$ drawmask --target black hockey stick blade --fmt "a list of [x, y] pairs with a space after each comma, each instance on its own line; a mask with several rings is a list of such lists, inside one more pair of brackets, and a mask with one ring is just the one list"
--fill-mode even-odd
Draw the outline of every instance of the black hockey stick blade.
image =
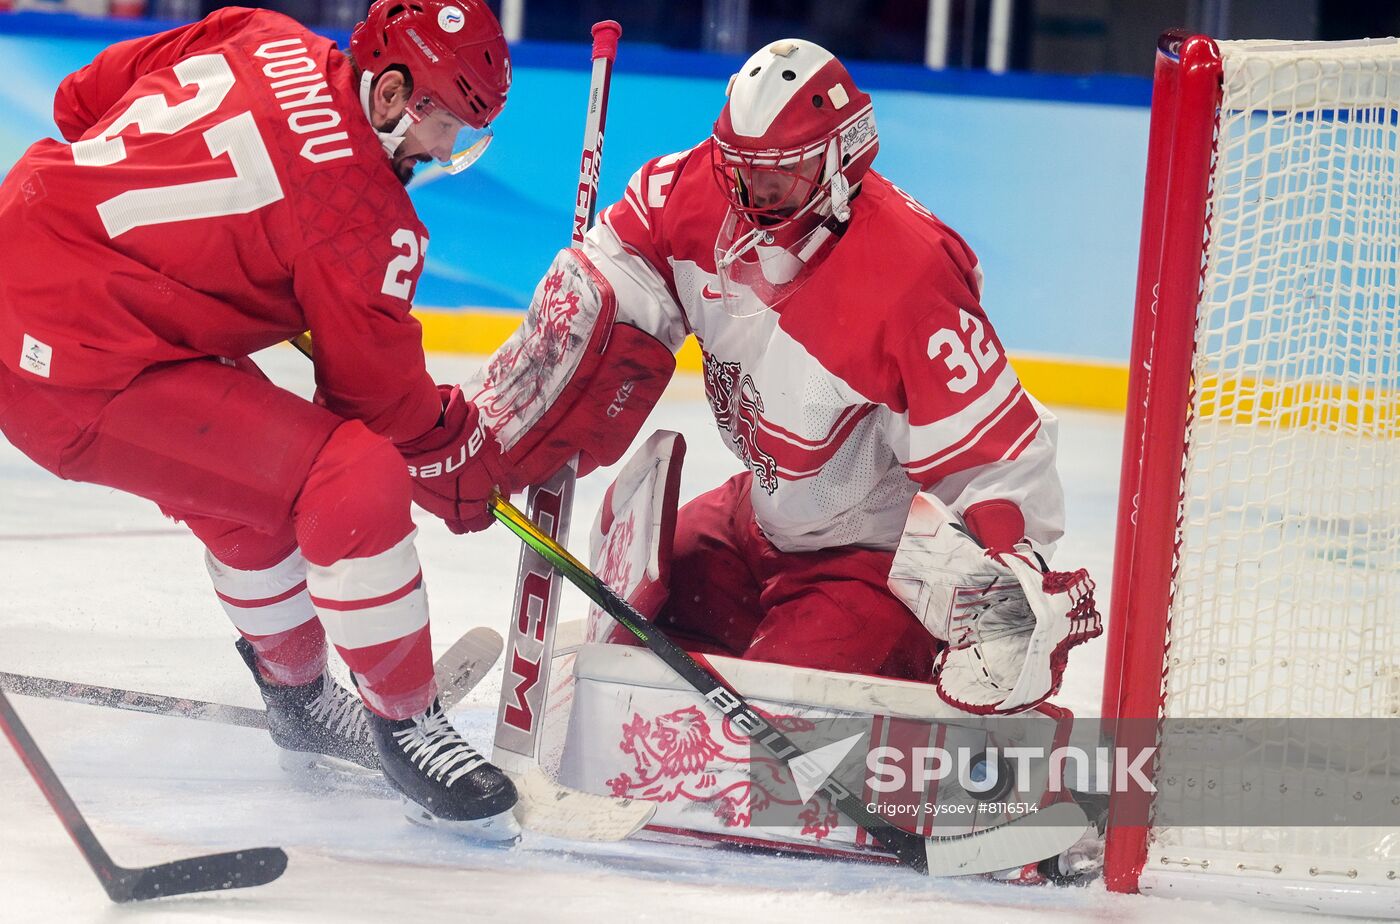
[[0, 691], [0, 727], [111, 900], [120, 903], [191, 893], [258, 886], [273, 881], [286, 870], [287, 855], [280, 848], [260, 848], [186, 859], [144, 868], [124, 868], [115, 863], [100, 842], [4, 693]]
[[282, 848], [264, 847], [190, 858], [142, 868], [112, 867], [111, 878], [102, 882], [112, 902], [123, 903], [196, 893], [254, 887], [269, 883], [280, 877], [287, 868], [288, 858]]
[[922, 859], [908, 865], [931, 876], [960, 876], [1017, 868], [1029, 863], [1059, 855], [1079, 840], [1091, 824], [1082, 808], [1074, 802], [1060, 802], [989, 829], [962, 835], [923, 837], [910, 833], [908, 844]]

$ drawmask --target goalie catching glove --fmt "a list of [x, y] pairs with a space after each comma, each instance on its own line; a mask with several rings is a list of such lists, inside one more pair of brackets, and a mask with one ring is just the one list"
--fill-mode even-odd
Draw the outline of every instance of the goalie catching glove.
[[1047, 570], [1027, 541], [997, 550], [984, 549], [958, 523], [957, 518], [935, 498], [923, 493], [916, 496], [890, 571], [889, 587], [915, 614], [935, 638], [947, 644], [935, 660], [936, 689], [947, 703], [977, 714], [1009, 714], [1022, 712], [1044, 702], [1059, 689], [1070, 649], [1102, 633], [1093, 597], [1094, 584], [1085, 570], [1058, 572]]

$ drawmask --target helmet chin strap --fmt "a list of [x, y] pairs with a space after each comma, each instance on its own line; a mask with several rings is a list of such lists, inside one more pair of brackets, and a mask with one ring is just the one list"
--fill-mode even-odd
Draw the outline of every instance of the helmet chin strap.
[[412, 123], [411, 118], [406, 110], [394, 127], [387, 132], [380, 130], [373, 120], [370, 100], [373, 82], [376, 75], [366, 70], [362, 72], [360, 83], [360, 100], [365, 114], [387, 155], [392, 158], [403, 141]]
[[825, 170], [830, 178], [830, 195], [829, 206], [831, 216], [841, 223], [849, 221], [851, 215], [850, 208], [850, 187], [841, 169], [840, 143], [839, 138], [833, 138], [827, 149]]

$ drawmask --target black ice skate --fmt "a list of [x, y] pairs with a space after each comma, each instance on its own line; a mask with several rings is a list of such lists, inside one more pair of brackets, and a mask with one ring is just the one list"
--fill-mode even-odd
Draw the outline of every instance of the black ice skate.
[[369, 730], [366, 711], [357, 695], [343, 687], [327, 672], [309, 684], [296, 687], [269, 684], [257, 669], [255, 651], [250, 643], [240, 637], [235, 646], [253, 674], [265, 703], [271, 736], [279, 748], [279, 761], [288, 772], [301, 773], [307, 770], [363, 775], [366, 770], [380, 770], [378, 754]]
[[516, 788], [503, 772], [486, 761], [450, 724], [436, 698], [425, 713], [397, 722], [369, 714], [369, 724], [386, 778], [407, 798], [408, 819], [423, 825], [445, 829], [480, 840], [512, 844], [521, 833], [511, 811], [517, 800]]

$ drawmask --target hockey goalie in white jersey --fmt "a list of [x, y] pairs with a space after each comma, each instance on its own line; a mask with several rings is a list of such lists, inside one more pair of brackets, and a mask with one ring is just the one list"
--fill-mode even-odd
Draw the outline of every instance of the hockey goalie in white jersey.
[[[470, 386], [498, 443], [479, 455], [508, 491], [544, 480], [568, 457], [581, 452], [583, 471], [617, 460], [661, 392], [686, 334], [694, 334], [703, 350], [705, 388], [717, 425], [747, 470], [674, 511], [679, 437], [648, 444], [676, 470], [649, 488], [660, 512], [648, 542], [651, 576], [623, 587], [636, 605], [688, 649], [809, 668], [935, 682], [945, 701], [974, 713], [1015, 713], [1041, 703], [1058, 687], [1068, 649], [1101, 631], [1085, 572], [1048, 572], [1043, 562], [1062, 531], [1063, 496], [1054, 465], [1056, 420], [1024, 391], [979, 303], [982, 277], [975, 255], [958, 235], [871, 167], [879, 145], [871, 102], [836, 58], [813, 43], [788, 39], [757, 52], [733, 79], [712, 136], [691, 149], [647, 162], [578, 248], [561, 252], [539, 287], [525, 323]], [[605, 546], [638, 541], [610, 534], [619, 485], [613, 485], [594, 540]], [[638, 471], [665, 470], [645, 459]]]

